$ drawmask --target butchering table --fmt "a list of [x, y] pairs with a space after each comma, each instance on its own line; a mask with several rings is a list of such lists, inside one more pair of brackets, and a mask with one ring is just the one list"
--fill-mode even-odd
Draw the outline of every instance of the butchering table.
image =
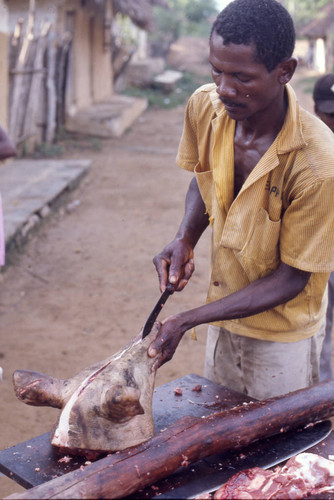
[[[181, 469], [170, 476], [143, 490], [131, 495], [131, 499], [156, 498], [173, 498], [177, 499], [192, 498], [202, 492], [214, 491], [238, 471], [256, 466], [266, 468], [272, 467], [303, 451], [315, 453], [327, 458], [334, 458], [334, 437], [331, 431], [331, 422], [327, 420], [306, 428], [287, 432], [265, 439], [260, 440], [243, 449], [211, 456]], [[217, 411], [228, 409], [250, 401], [245, 395], [232, 391], [227, 388], [194, 374], [190, 374], [167, 384], [155, 388], [153, 399], [153, 414], [155, 425], [155, 434], [159, 433], [181, 418], [188, 415], [196, 417], [207, 416]], [[0, 471], [25, 488], [31, 488], [79, 468], [87, 465], [87, 459], [82, 457], [72, 457], [69, 462], [65, 456], [52, 447], [49, 441], [49, 432], [0, 452]], [[179, 396], [173, 390], [178, 387], [183, 391]], [[334, 500], [334, 496], [327, 495], [323, 498]]]

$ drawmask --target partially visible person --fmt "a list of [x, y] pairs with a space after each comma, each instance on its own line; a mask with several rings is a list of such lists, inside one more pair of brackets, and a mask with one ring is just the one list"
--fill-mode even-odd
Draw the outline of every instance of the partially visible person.
[[[313, 93], [314, 107], [314, 111], [318, 116], [332, 131], [334, 134], [334, 73], [330, 73], [318, 79], [314, 87]], [[320, 361], [320, 380], [325, 380], [333, 377], [332, 361], [332, 333], [333, 323], [334, 301], [334, 273], [332, 272], [329, 279], [328, 286], [328, 305], [326, 315], [326, 325], [325, 338], [323, 344]]]
[[314, 87], [313, 93], [314, 107], [315, 112], [324, 123], [334, 132], [334, 73], [330, 73], [318, 79]]
[[[16, 150], [15, 146], [10, 138], [0, 124], [0, 162], [8, 158], [12, 157], [16, 155]], [[3, 221], [2, 205], [1, 196], [0, 192], [0, 267], [4, 265], [5, 261], [5, 239]]]

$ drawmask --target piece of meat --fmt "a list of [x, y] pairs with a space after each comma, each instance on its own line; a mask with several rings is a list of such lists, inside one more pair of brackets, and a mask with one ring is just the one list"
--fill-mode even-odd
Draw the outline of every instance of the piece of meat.
[[14, 388], [18, 398], [29, 405], [42, 406], [50, 406], [62, 409], [51, 436], [51, 443], [66, 453], [87, 454], [87, 451], [106, 452], [121, 450], [142, 443], [154, 435], [154, 426], [152, 412], [152, 400], [155, 377], [154, 365], [156, 358], [148, 357], [147, 350], [159, 331], [161, 323], [156, 322], [150, 334], [142, 340], [141, 333], [119, 352], [109, 358], [86, 369], [68, 380], [61, 380], [40, 373], [18, 369], [13, 375]]
[[[214, 496], [214, 500], [231, 499], [242, 499], [271, 498], [267, 494], [271, 494], [277, 489], [277, 485], [273, 483], [273, 479], [274, 473], [269, 470], [265, 470], [258, 467], [242, 471], [234, 475], [220, 488], [216, 492]], [[267, 490], [264, 492], [264, 487]]]
[[304, 494], [312, 495], [327, 492], [334, 492], [334, 464], [332, 461], [318, 455], [310, 453], [302, 453], [288, 460], [286, 465], [282, 468], [282, 472], [289, 478], [292, 487], [294, 486], [293, 481], [299, 480], [304, 486]]
[[284, 467], [278, 467], [274, 470], [265, 470], [258, 467], [239, 472], [233, 476], [220, 488], [216, 492], [214, 496], [214, 500], [232, 499], [248, 500], [255, 499], [263, 500], [276, 499], [302, 499], [308, 496], [322, 493], [334, 491], [334, 463], [318, 455], [310, 453], [301, 453], [288, 461]]

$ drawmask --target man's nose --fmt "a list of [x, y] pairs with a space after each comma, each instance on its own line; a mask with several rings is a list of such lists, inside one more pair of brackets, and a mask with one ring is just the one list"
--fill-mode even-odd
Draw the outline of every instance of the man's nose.
[[233, 84], [229, 78], [225, 76], [221, 76], [216, 90], [220, 97], [225, 98], [235, 98], [237, 94], [237, 92]]

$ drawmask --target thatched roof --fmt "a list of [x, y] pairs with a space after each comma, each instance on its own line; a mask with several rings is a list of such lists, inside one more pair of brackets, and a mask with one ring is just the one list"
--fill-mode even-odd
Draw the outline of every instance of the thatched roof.
[[167, 0], [113, 0], [113, 8], [115, 13], [119, 12], [130, 17], [134, 24], [145, 30], [149, 31], [153, 29], [154, 24], [153, 5], [159, 5], [163, 7], [168, 7]]
[[[133, 23], [139, 27], [147, 31], [151, 31], [154, 27], [154, 19], [153, 8], [155, 5], [167, 8], [169, 7], [168, 0], [111, 0], [114, 14], [119, 13], [130, 17]], [[91, 4], [101, 8], [105, 5], [106, 0], [88, 0]]]
[[330, 34], [331, 29], [333, 29], [334, 23], [334, 9], [333, 2], [331, 2], [322, 9], [316, 19], [313, 20], [308, 24], [300, 31], [300, 35], [303, 36], [314, 39], [319, 38], [324, 38]]

